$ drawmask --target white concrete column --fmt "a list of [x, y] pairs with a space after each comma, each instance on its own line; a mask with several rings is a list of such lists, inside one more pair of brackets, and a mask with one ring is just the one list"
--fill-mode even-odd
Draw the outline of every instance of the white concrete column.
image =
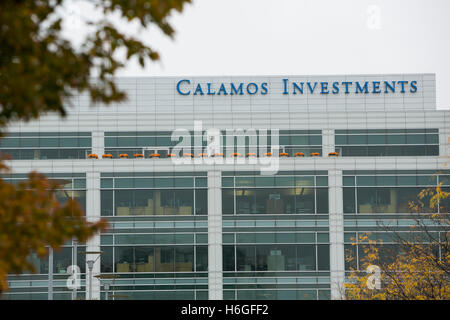
[[104, 132], [102, 131], [92, 131], [92, 153], [97, 154], [100, 158], [104, 153]]
[[[88, 171], [86, 174], [86, 210], [87, 220], [90, 222], [96, 222], [100, 220], [100, 172], [92, 172]], [[98, 253], [96, 254], [86, 254], [86, 261], [91, 260], [96, 260], [93, 266], [92, 275], [92, 300], [100, 300], [100, 281], [94, 276], [100, 274], [100, 262], [101, 258]], [[100, 234], [97, 234], [88, 241], [86, 247], [86, 252], [100, 252]], [[86, 262], [86, 299], [89, 299], [89, 295], [90, 281], [88, 266]]]
[[330, 271], [331, 293], [331, 299], [341, 299], [343, 292], [343, 285], [345, 278], [345, 262], [344, 239], [343, 199], [342, 176], [342, 170], [329, 170], [329, 177], [328, 181], [329, 185], [329, 223], [330, 245]]
[[323, 129], [322, 132], [322, 156], [324, 157], [328, 157], [329, 152], [335, 152], [335, 144], [334, 129]]
[[208, 280], [209, 300], [223, 300], [223, 290], [222, 245], [222, 206], [221, 183], [221, 171], [208, 171]]

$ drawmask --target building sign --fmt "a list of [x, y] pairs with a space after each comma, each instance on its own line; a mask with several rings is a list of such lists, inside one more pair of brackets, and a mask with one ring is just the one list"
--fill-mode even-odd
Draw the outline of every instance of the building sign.
[[[283, 95], [298, 95], [307, 94], [334, 95], [342, 93], [356, 95], [380, 94], [403, 93], [416, 93], [418, 89], [418, 81], [414, 80], [410, 81], [403, 80], [375, 81], [346, 81], [340, 82], [336, 81], [332, 82], [326, 81], [305, 81], [298, 82], [283, 78], [281, 85]], [[204, 83], [195, 83], [188, 79], [182, 79], [177, 82], [176, 87], [177, 93], [184, 96], [193, 95], [200, 96], [223, 95], [266, 95], [270, 94], [268, 82], [250, 82]]]

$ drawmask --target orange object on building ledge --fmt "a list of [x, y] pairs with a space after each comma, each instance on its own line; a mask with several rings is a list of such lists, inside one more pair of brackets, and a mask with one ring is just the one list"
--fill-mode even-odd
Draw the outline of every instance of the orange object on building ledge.
[[242, 155], [239, 153], [231, 153], [230, 156], [233, 157], [239, 157]]
[[303, 152], [298, 152], [293, 155], [296, 157], [304, 157], [305, 156]]
[[273, 155], [272, 154], [271, 152], [266, 152], [268, 153], [264, 153], [264, 155], [269, 157]]
[[160, 158], [160, 154], [156, 153], [152, 154], [150, 154], [150, 158]]
[[119, 154], [119, 158], [128, 158], [128, 154]]
[[316, 156], [320, 156], [320, 153], [316, 152], [314, 152], [309, 155], [313, 157]]
[[89, 154], [88, 157], [90, 159], [98, 159], [98, 155], [96, 154]]
[[255, 157], [258, 155], [255, 153], [248, 153], [247, 152], [246, 157]]
[[138, 158], [144, 158], [144, 154], [141, 154], [137, 153], [133, 155], [135, 156], [133, 157]]
[[331, 152], [327, 155], [330, 157], [331, 156], [336, 156], [337, 158], [338, 154], [337, 152]]
[[200, 153], [199, 152], [198, 157], [208, 157], [208, 153]]
[[282, 157], [289, 157], [289, 153], [282, 152], [284, 153], [280, 153], [279, 156]]
[[222, 157], [225, 155], [222, 153], [215, 153], [211, 156], [214, 157]]
[[112, 154], [104, 154], [103, 153], [102, 158], [106, 159], [105, 158], [109, 159], [113, 158]]
[[167, 156], [167, 158], [174, 157], [176, 157], [176, 154], [170, 153], [168, 153]]
[[195, 156], [191, 153], [184, 153], [183, 156], [185, 157], [189, 157], [193, 158]]

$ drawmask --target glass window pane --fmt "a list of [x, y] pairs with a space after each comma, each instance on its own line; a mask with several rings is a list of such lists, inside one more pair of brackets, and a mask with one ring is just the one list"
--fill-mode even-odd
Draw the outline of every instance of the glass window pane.
[[208, 208], [207, 189], [196, 189], [195, 192], [195, 206], [196, 206], [195, 210], [195, 214], [200, 215], [207, 215], [208, 213]]
[[39, 142], [40, 147], [59, 147], [59, 139], [57, 138], [41, 138], [40, 137]]
[[296, 242], [295, 235], [294, 233], [277, 233], [276, 236], [276, 242], [279, 243], [294, 243]]
[[234, 178], [227, 177], [223, 177], [222, 180], [222, 187], [234, 187]]
[[358, 176], [356, 177], [357, 185], [360, 186], [374, 186], [376, 185], [375, 176]]
[[258, 243], [275, 243], [275, 233], [256, 233], [255, 236], [255, 242]]
[[236, 189], [236, 213], [239, 214], [248, 214], [255, 213], [256, 211], [255, 190], [249, 189]]
[[374, 188], [357, 188], [358, 209], [358, 213], [375, 213], [376, 211], [376, 189]]
[[235, 271], [235, 250], [234, 252], [235, 247], [231, 245], [224, 245], [223, 248], [223, 270], [226, 271]]
[[198, 188], [206, 188], [207, 186], [207, 178], [196, 178], [195, 181], [195, 187]]
[[78, 147], [78, 138], [60, 138], [60, 146], [63, 147]]
[[222, 208], [223, 214], [234, 214], [234, 189], [222, 189]]
[[417, 176], [417, 181], [418, 185], [431, 186], [429, 185], [433, 186], [437, 185], [437, 176]]
[[115, 137], [105, 137], [105, 147], [116, 147], [117, 145], [117, 138]]
[[0, 139], [0, 147], [7, 148], [21, 147], [20, 146], [20, 139], [18, 138], [2, 138], [4, 139]]
[[365, 135], [349, 135], [348, 138], [348, 144], [367, 144], [367, 136]]
[[317, 205], [317, 213], [328, 213], [329, 208], [328, 205], [328, 188], [318, 188], [316, 189]]
[[308, 136], [291, 136], [291, 144], [294, 145], [307, 145], [309, 144], [308, 140]]
[[314, 188], [295, 188], [295, 193], [296, 197], [295, 200], [296, 212], [297, 214], [308, 213], [315, 213], [315, 203]]
[[134, 187], [137, 188], [153, 188], [153, 178], [134, 178]]
[[118, 137], [117, 140], [117, 146], [120, 147], [133, 147], [137, 145], [136, 142], [136, 137]]
[[402, 186], [406, 185], [410, 185], [412, 186], [416, 185], [416, 176], [399, 176], [397, 177], [398, 183], [398, 185], [402, 185]]
[[237, 271], [255, 271], [256, 267], [255, 265], [256, 261], [255, 250], [255, 246], [251, 245], [252, 246], [236, 246], [236, 253]]
[[111, 190], [102, 190], [100, 191], [101, 197], [101, 216], [112, 216], [113, 214], [113, 191]]
[[347, 136], [345, 135], [336, 135], [335, 138], [335, 144], [338, 145], [343, 145], [347, 144]]
[[282, 177], [276, 176], [278, 177], [275, 177], [276, 186], [294, 186], [294, 177]]
[[194, 187], [194, 182], [193, 178], [176, 178], [174, 179], [175, 183], [175, 187]]
[[343, 185], [346, 186], [354, 186], [355, 184], [355, 177], [351, 176], [344, 176], [343, 179]]
[[322, 137], [320, 136], [309, 136], [309, 141], [310, 145], [322, 145]]
[[175, 271], [178, 272], [190, 272], [194, 271], [194, 247], [192, 246], [180, 246], [175, 248]]
[[[196, 271], [207, 271], [208, 269], [208, 247], [206, 246], [196, 246], [195, 250], [196, 252]], [[232, 258], [229, 254], [223, 256], [226, 257], [226, 261], [224, 258], [224, 267], [225, 265], [225, 261], [229, 262], [232, 259], [233, 269], [232, 271], [234, 271], [234, 253]]]
[[85, 189], [86, 187], [86, 180], [84, 179], [74, 179], [74, 188], [77, 189]]
[[314, 186], [314, 177], [304, 176], [306, 177], [295, 177], [295, 186]]
[[100, 258], [101, 268], [101, 272], [104, 273], [108, 273], [113, 272], [113, 247], [107, 246], [102, 246], [101, 248], [102, 254]]
[[132, 178], [116, 178], [115, 181], [115, 187], [118, 188], [133, 188], [134, 186], [134, 179]]
[[433, 134], [429, 134], [427, 135], [426, 136], [426, 143], [429, 144], [439, 144], [439, 135]]
[[155, 186], [154, 184], [155, 188], [166, 188], [173, 187], [174, 182], [173, 180], [175, 179], [171, 178], [155, 178], [154, 180]]
[[91, 147], [91, 138], [78, 138], [79, 147]]
[[384, 135], [368, 135], [368, 144], [385, 144], [386, 142], [386, 136]]
[[328, 177], [326, 176], [317, 176], [316, 179], [316, 185], [319, 186], [328, 186]]
[[253, 233], [237, 233], [236, 236], [236, 242], [239, 243], [255, 243], [255, 234]]
[[151, 137], [149, 136], [147, 137], [137, 137], [137, 144], [138, 146], [147, 147], [156, 146], [156, 141], [155, 137]]
[[425, 144], [425, 135], [423, 134], [409, 134], [405, 137], [407, 138], [406, 141], [407, 144]]
[[253, 187], [255, 185], [254, 178], [252, 177], [236, 177], [235, 180], [236, 187], [240, 187], [245, 186]]
[[275, 186], [274, 177], [255, 177], [255, 186], [259, 187], [266, 186], [272, 187]]
[[344, 213], [355, 213], [356, 206], [355, 205], [355, 188], [343, 188], [343, 209]]
[[297, 233], [296, 236], [297, 239], [295, 240], [299, 243], [315, 243], [315, 234], [313, 233]]
[[297, 270], [316, 270], [316, 264], [315, 245], [298, 245], [297, 248]]
[[376, 182], [378, 186], [395, 186], [396, 184], [396, 177], [394, 176], [377, 176], [376, 178]]
[[405, 144], [406, 142], [406, 136], [404, 135], [394, 135], [391, 134], [387, 135], [387, 144]]
[[[172, 247], [156, 247], [155, 249], [156, 271], [157, 272], [173, 272], [174, 270], [174, 248]], [[158, 244], [159, 242], [154, 241]]]
[[113, 188], [113, 179], [101, 179], [101, 188]]
[[317, 245], [318, 265], [318, 270], [330, 270], [330, 258], [329, 245]]

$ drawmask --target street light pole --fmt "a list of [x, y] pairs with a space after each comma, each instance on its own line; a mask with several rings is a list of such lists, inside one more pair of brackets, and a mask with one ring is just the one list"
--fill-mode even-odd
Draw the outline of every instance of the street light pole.
[[53, 300], [53, 248], [51, 247], [49, 248], [48, 269], [48, 300]]
[[[77, 260], [78, 247], [77, 245], [78, 243], [77, 239], [73, 239], [72, 242], [73, 246], [72, 251], [72, 264], [77, 267]], [[72, 300], [76, 300], [77, 296], [77, 285], [75, 285], [73, 286], [72, 295]], [[80, 269], [75, 269], [78, 270]]]
[[87, 260], [86, 263], [88, 267], [89, 275], [89, 292], [88, 299], [91, 300], [92, 298], [92, 282], [93, 278], [92, 275], [93, 267], [95, 263], [100, 257], [100, 255], [104, 252], [100, 251], [84, 251], [86, 252], [82, 252], [87, 255], [98, 254], [98, 257], [94, 260]]
[[92, 300], [92, 279], [93, 281], [92, 274], [93, 266], [95, 261], [93, 260], [89, 260], [85, 262], [88, 264], [89, 276], [89, 294], [88, 299], [91, 300]]

